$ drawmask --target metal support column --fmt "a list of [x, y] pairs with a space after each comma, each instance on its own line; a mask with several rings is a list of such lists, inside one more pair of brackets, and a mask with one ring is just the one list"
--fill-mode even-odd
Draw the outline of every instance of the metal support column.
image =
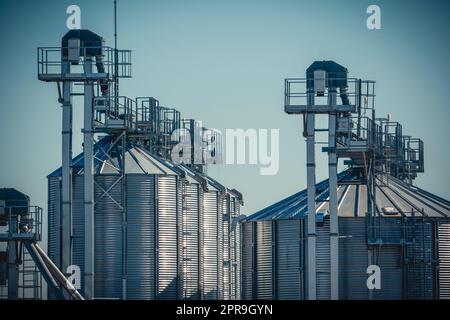
[[[15, 240], [10, 240], [12, 241], [8, 241], [8, 251], [7, 249], [8, 255], [8, 300], [18, 300], [19, 273], [19, 268], [17, 263], [17, 259], [18, 247], [19, 242]], [[15, 234], [18, 230], [13, 231]], [[11, 229], [12, 224], [10, 224]]]
[[[308, 208], [307, 229], [307, 238], [308, 252], [307, 256], [308, 262], [308, 300], [316, 300], [316, 210], [315, 197], [316, 193], [315, 186], [316, 182], [315, 171], [315, 116], [312, 112], [306, 115], [307, 137], [307, 204]], [[314, 91], [308, 91], [308, 105], [310, 106], [314, 105]]]
[[[61, 265], [59, 266], [64, 274], [66, 274], [68, 268], [72, 263], [72, 178], [72, 171], [71, 167], [72, 163], [72, 89], [72, 82], [68, 81], [63, 81], [63, 97], [62, 106], [63, 110], [62, 129], [62, 187], [61, 196], [62, 200], [61, 221]], [[70, 74], [70, 61], [62, 61], [62, 74]]]
[[[86, 299], [94, 299], [94, 212], [93, 208], [94, 204], [94, 195], [93, 156], [93, 98], [94, 90], [92, 81], [85, 81], [84, 88], [84, 130], [83, 128], [84, 140], [83, 148], [84, 154], [84, 188], [85, 240], [85, 283], [84, 294]], [[90, 58], [86, 58], [84, 64], [84, 70], [87, 75], [92, 73], [92, 61]]]
[[[330, 224], [330, 270], [331, 282], [330, 286], [331, 292], [331, 299], [336, 301], [339, 297], [339, 263], [338, 259], [339, 257], [338, 248], [339, 250], [338, 241], [338, 213], [337, 184], [337, 165], [336, 142], [336, 113], [334, 112], [329, 114], [329, 126], [328, 130], [329, 134], [328, 148], [329, 186], [329, 202]], [[331, 88], [329, 90], [328, 102], [330, 106], [336, 106], [336, 91]]]

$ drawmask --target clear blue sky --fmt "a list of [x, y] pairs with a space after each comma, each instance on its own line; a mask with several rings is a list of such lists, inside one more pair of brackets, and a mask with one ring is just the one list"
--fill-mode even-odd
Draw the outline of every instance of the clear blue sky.
[[[121, 94], [129, 96], [155, 96], [165, 105], [176, 107], [186, 116], [202, 120], [206, 126], [220, 128], [280, 128], [280, 172], [274, 176], [260, 176], [258, 166], [223, 166], [210, 168], [210, 174], [230, 187], [238, 188], [244, 195], [246, 204], [243, 213], [250, 214], [271, 203], [304, 188], [306, 184], [305, 144], [301, 136], [301, 120], [283, 113], [283, 78], [302, 75], [313, 60], [330, 59], [347, 66], [352, 76], [377, 80], [377, 116], [393, 113], [393, 119], [401, 122], [405, 133], [422, 138], [425, 142], [425, 172], [416, 181], [419, 186], [444, 197], [450, 198], [449, 149], [449, 76], [450, 2], [438, 0], [418, 1], [298, 1], [250, 1], [246, 0], [200, 1], [119, 1], [119, 47], [133, 49], [134, 77], [121, 83]], [[34, 203], [46, 208], [47, 194], [46, 175], [60, 165], [61, 139], [61, 109], [58, 104], [56, 85], [38, 82], [36, 72], [36, 47], [58, 45], [65, 31], [66, 6], [77, 3], [82, 9], [82, 26], [104, 36], [112, 46], [112, 0], [80, 1], [47, 1], [2, 0], [0, 4], [0, 32], [1, 48], [0, 71], [0, 186], [16, 188], [30, 195]], [[369, 4], [379, 4], [382, 12], [382, 31], [369, 31], [366, 27], [366, 9]], [[81, 103], [74, 108], [74, 155], [81, 151]], [[327, 170], [325, 155], [319, 155], [317, 179], [326, 178]]]

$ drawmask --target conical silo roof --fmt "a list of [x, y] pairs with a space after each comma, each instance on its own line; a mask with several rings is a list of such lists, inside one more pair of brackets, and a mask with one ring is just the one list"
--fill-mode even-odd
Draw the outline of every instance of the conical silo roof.
[[[126, 150], [124, 154], [125, 160], [125, 174], [161, 174], [176, 175], [180, 173], [175, 165], [148, 152], [132, 141], [128, 141], [125, 146]], [[114, 150], [115, 146], [111, 137], [105, 137], [94, 145], [94, 164], [95, 174], [120, 174], [120, 164], [123, 160], [121, 157], [121, 153]], [[81, 153], [72, 160], [72, 166], [73, 174], [83, 174], [84, 158], [84, 154]], [[61, 176], [61, 167], [48, 176]]]
[[[415, 186], [413, 186], [387, 174], [378, 174], [375, 181], [376, 185], [376, 211], [381, 215], [418, 216], [442, 218], [450, 217], [450, 201]], [[342, 217], [365, 217], [367, 210], [367, 190], [366, 185], [362, 183], [360, 172], [357, 170], [348, 169], [338, 174], [338, 215]], [[249, 216], [246, 220], [251, 221], [281, 219], [301, 219], [307, 217], [307, 188], [297, 193], [263, 209]], [[328, 208], [329, 184], [327, 179], [316, 184], [316, 212], [326, 212]]]

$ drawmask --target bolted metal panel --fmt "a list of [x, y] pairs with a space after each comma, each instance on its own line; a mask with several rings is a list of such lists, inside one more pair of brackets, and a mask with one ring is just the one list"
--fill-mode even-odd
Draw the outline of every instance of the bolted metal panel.
[[303, 270], [302, 259], [304, 247], [301, 237], [302, 220], [276, 220], [276, 271], [277, 299], [284, 300], [295, 300], [304, 299], [302, 292], [303, 284]]
[[241, 218], [240, 215], [240, 206], [237, 199], [234, 197], [234, 218], [232, 222], [232, 236], [234, 245], [233, 246], [233, 262], [232, 264], [233, 270], [234, 289], [232, 297], [233, 299], [237, 300], [241, 299], [241, 235], [240, 224], [239, 222]]
[[218, 195], [218, 252], [218, 299], [225, 299], [223, 289], [224, 289], [223, 282], [224, 284], [223, 275], [224, 258], [223, 244], [224, 240], [223, 227], [223, 200], [225, 196], [225, 192], [219, 192]]
[[258, 221], [256, 225], [256, 271], [257, 269], [256, 281], [257, 299], [273, 299], [273, 276], [272, 271], [273, 257], [272, 234], [272, 221]]
[[127, 299], [155, 299], [156, 286], [155, 267], [156, 252], [155, 247], [155, 207], [156, 203], [155, 198], [155, 175], [133, 175], [129, 174], [127, 178], [127, 244], [126, 253]]
[[184, 202], [183, 200], [182, 221], [182, 241], [181, 245], [182, 257], [182, 270], [183, 288], [182, 299], [199, 299], [199, 239], [200, 187], [197, 183], [184, 184], [183, 193]]
[[234, 217], [232, 223], [232, 228], [231, 239], [233, 244], [232, 247], [232, 276], [233, 282], [232, 280], [233, 285], [232, 290], [232, 299], [237, 300], [241, 299], [241, 235], [239, 219], [238, 217]]
[[60, 228], [61, 200], [61, 196], [60, 177], [52, 176], [48, 178], [48, 254], [50, 258], [55, 264], [56, 266], [60, 267]]
[[84, 261], [85, 259], [84, 254], [85, 250], [84, 243], [85, 218], [84, 211], [84, 177], [80, 175], [73, 175], [72, 180], [73, 187], [72, 192], [73, 199], [72, 200], [72, 228], [73, 232], [72, 245], [72, 263], [80, 268], [81, 274], [81, 288], [80, 292], [83, 296], [84, 292], [84, 283], [85, 265]]
[[438, 225], [438, 247], [439, 269], [439, 299], [450, 299], [450, 223], [446, 222]]
[[172, 300], [178, 298], [179, 289], [178, 276], [178, 266], [179, 260], [178, 256], [179, 232], [178, 228], [179, 210], [179, 198], [177, 176], [161, 176], [157, 177], [158, 218], [157, 237], [158, 282], [157, 289], [158, 299], [167, 299]]
[[361, 217], [339, 217], [339, 232], [340, 236], [339, 245], [339, 267], [340, 281], [339, 285], [340, 289], [339, 294], [340, 299], [354, 300], [359, 299], [369, 299], [369, 291], [366, 284], [368, 275], [366, 273], [368, 265], [368, 250], [366, 242], [366, 225], [365, 218]]
[[[95, 196], [95, 264], [95, 298], [101, 298], [118, 299], [122, 298], [122, 270], [123, 260], [122, 217], [122, 211], [119, 205], [122, 205], [122, 186], [119, 175], [96, 175], [94, 192]], [[109, 190], [108, 195], [104, 195], [104, 191]]]
[[223, 300], [230, 300], [231, 296], [230, 261], [230, 225], [229, 200], [229, 195], [227, 194], [222, 200], [222, 241], [222, 251], [223, 263], [222, 280], [222, 284]]
[[402, 299], [402, 295], [403, 281], [402, 276], [401, 247], [394, 245], [386, 245], [377, 247], [375, 245], [372, 250], [372, 264], [379, 265], [381, 272], [381, 289], [374, 290], [373, 295], [374, 299], [381, 300], [397, 300]]
[[[61, 239], [60, 234], [61, 222], [60, 218], [61, 212], [61, 186], [60, 182], [61, 178], [57, 176], [49, 176], [48, 179], [48, 248], [48, 256], [59, 269], [61, 265], [61, 257], [60, 252], [61, 248], [60, 243]], [[50, 299], [56, 299], [56, 295], [49, 288], [48, 297]]]
[[405, 274], [407, 286], [407, 291], [403, 298], [412, 299], [433, 299], [434, 283], [434, 272], [435, 268], [433, 232], [434, 226], [434, 221], [419, 219], [416, 221], [411, 221], [407, 229], [407, 239], [404, 250], [405, 268]]
[[330, 285], [331, 281], [330, 268], [330, 228], [329, 219], [327, 216], [324, 221], [323, 225], [316, 227], [316, 235], [317, 233], [316, 243], [316, 296], [318, 300], [324, 299], [327, 300], [331, 298], [331, 290]]
[[242, 236], [242, 273], [242, 299], [247, 300], [253, 300], [254, 298], [254, 259], [254, 245], [253, 241], [254, 237], [254, 223], [250, 221], [241, 224]]
[[202, 242], [201, 246], [202, 250], [201, 266], [202, 272], [201, 271], [202, 278], [201, 282], [202, 288], [202, 299], [218, 299], [218, 285], [219, 281], [218, 276], [219, 267], [218, 260], [219, 236], [219, 228], [218, 224], [219, 218], [219, 197], [217, 191], [208, 191], [203, 194], [203, 213], [201, 227], [202, 225]]

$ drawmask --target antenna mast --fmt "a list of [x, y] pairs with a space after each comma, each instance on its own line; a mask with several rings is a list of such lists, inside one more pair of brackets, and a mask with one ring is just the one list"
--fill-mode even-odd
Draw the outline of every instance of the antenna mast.
[[117, 103], [119, 87], [118, 70], [119, 72], [118, 59], [117, 38], [117, 0], [114, 0], [114, 55], [115, 61], [114, 65], [115, 71], [114, 69], [115, 74], [114, 79], [115, 88], [114, 92], [115, 98], [116, 103]]

